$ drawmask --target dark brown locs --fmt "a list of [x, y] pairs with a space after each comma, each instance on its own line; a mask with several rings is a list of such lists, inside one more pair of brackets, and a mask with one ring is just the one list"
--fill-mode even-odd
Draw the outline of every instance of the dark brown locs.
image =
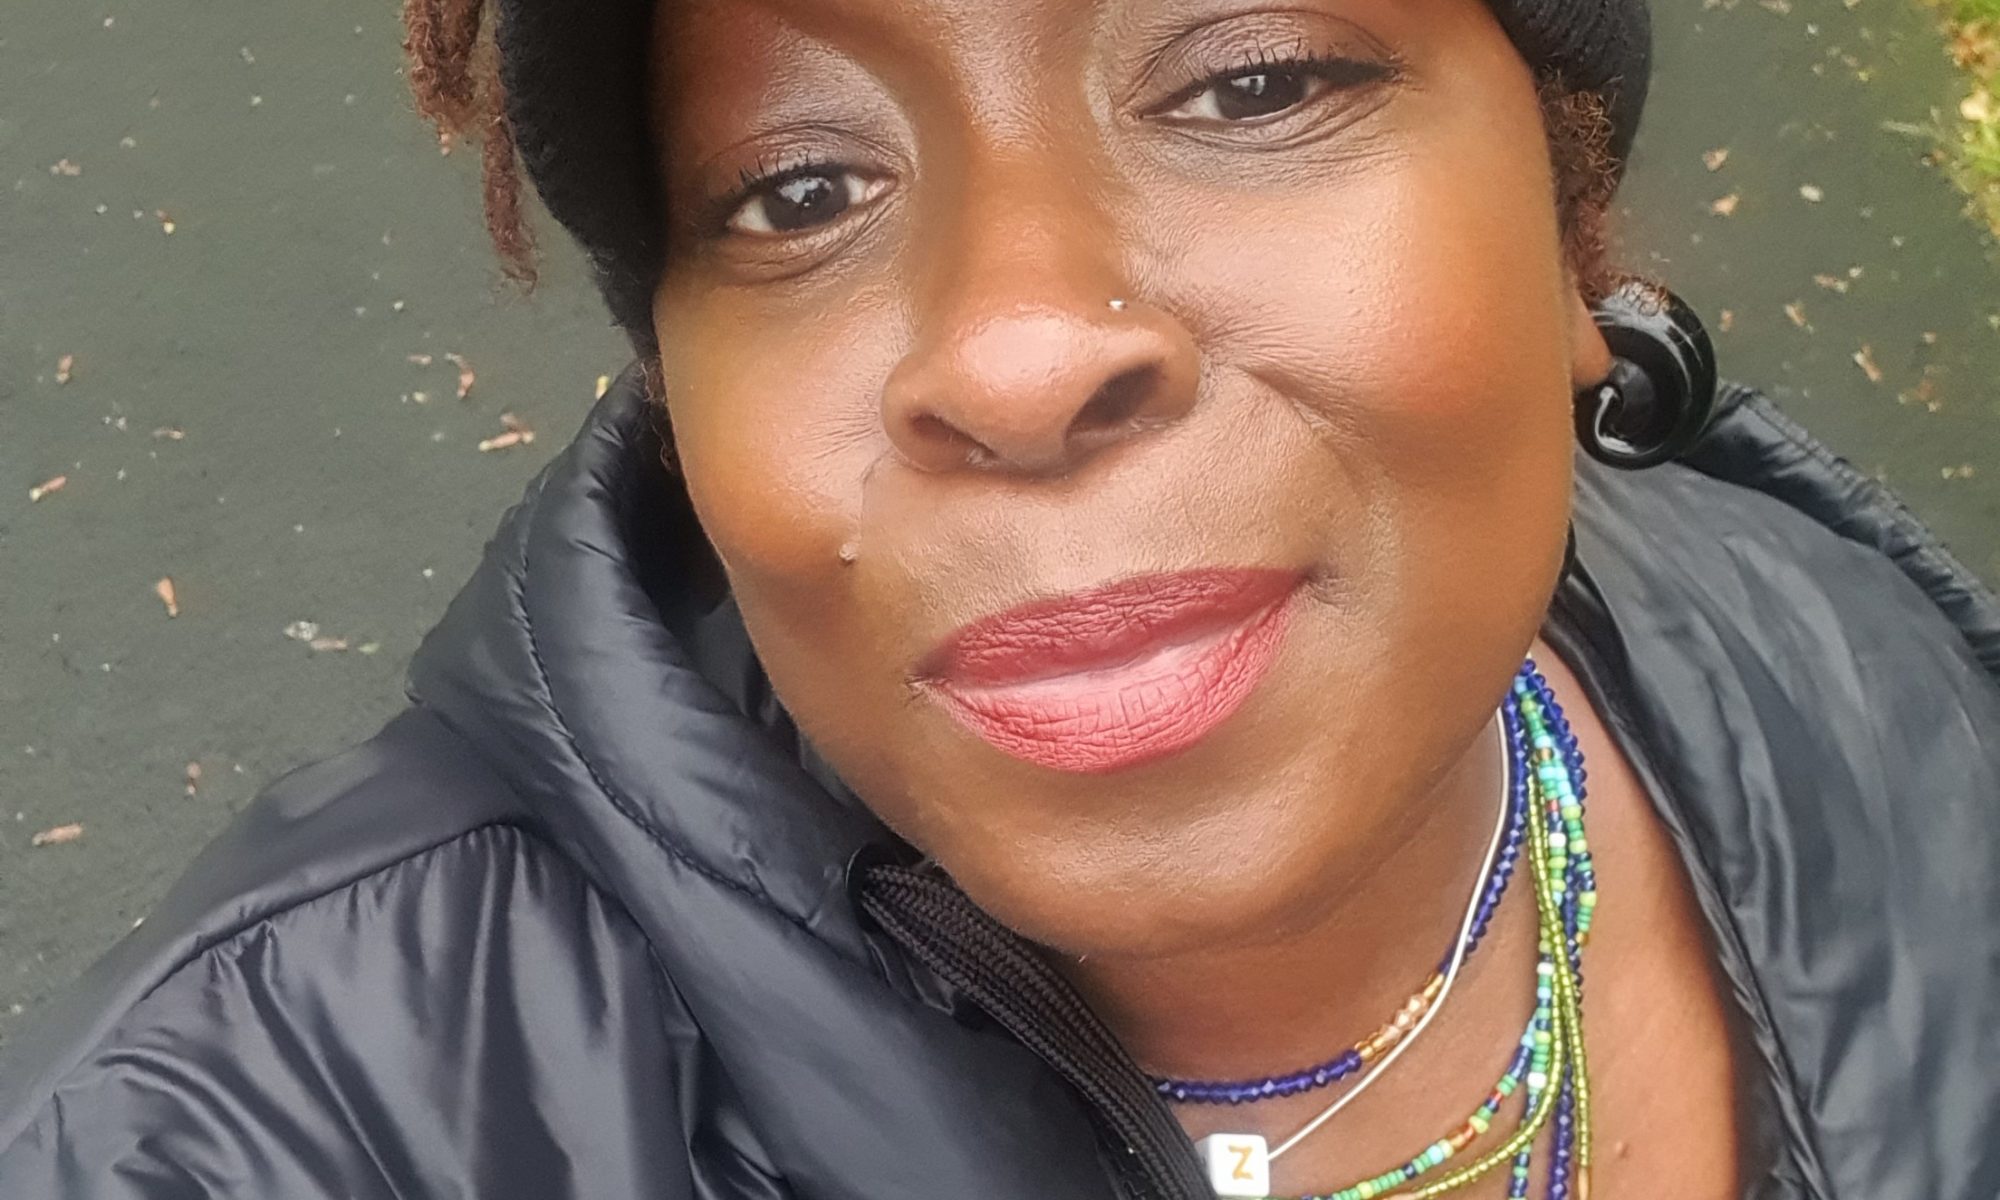
[[475, 140], [481, 147], [484, 221], [506, 276], [530, 288], [537, 279], [536, 246], [523, 207], [523, 179], [498, 68], [498, 52], [490, 36], [481, 37], [485, 14], [485, 0], [404, 0], [403, 15], [410, 85], [420, 114], [435, 124], [444, 145], [453, 140]]
[[[435, 124], [442, 139], [477, 141], [481, 145], [484, 221], [506, 276], [530, 288], [536, 280], [536, 252], [523, 201], [524, 179], [507, 113], [498, 52], [485, 25], [486, 0], [405, 0], [403, 11], [410, 82], [419, 112]], [[1605, 99], [1596, 93], [1569, 89], [1559, 76], [1543, 76], [1538, 85], [1551, 156], [1556, 201], [1566, 255], [1585, 299], [1593, 302], [1612, 293], [1625, 278], [1610, 262], [1608, 222], [1619, 174], [1612, 148], [1614, 131]]]
[[1596, 93], [1569, 89], [1557, 75], [1539, 80], [1539, 97], [1548, 139], [1560, 226], [1566, 256], [1585, 300], [1594, 303], [1610, 295], [1630, 277], [1614, 266], [1610, 252], [1609, 221], [1612, 202], [1619, 185], [1619, 169], [1612, 151], [1614, 129], [1605, 100]]

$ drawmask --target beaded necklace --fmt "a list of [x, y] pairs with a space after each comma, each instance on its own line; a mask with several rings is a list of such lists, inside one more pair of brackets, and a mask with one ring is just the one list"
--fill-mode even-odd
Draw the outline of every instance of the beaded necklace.
[[[1241, 1081], [1199, 1081], [1160, 1076], [1150, 1077], [1157, 1094], [1176, 1103], [1235, 1106], [1267, 1099], [1290, 1097], [1340, 1083], [1377, 1061], [1382, 1055], [1409, 1036], [1441, 998], [1454, 963], [1455, 950], [1448, 950], [1432, 975], [1380, 1028], [1325, 1062], [1286, 1074]], [[1456, 955], [1461, 968], [1483, 940], [1514, 873], [1526, 831], [1526, 792], [1517, 788], [1509, 804], [1505, 841], [1489, 862], [1475, 917]]]
[[[1500, 1080], [1466, 1122], [1399, 1166], [1340, 1191], [1304, 1200], [1430, 1200], [1462, 1189], [1504, 1166], [1510, 1168], [1509, 1200], [1523, 1200], [1529, 1193], [1535, 1141], [1553, 1126], [1548, 1200], [1588, 1200], [1591, 1141], [1588, 1076], [1581, 1022], [1581, 952], [1588, 939], [1597, 899], [1597, 880], [1583, 824], [1586, 773], [1579, 746], [1544, 676], [1530, 659], [1518, 674], [1501, 711], [1510, 755], [1510, 806], [1522, 838], [1509, 835], [1507, 871], [1525, 840], [1537, 902], [1540, 953], [1535, 976], [1536, 1009]], [[1212, 1181], [1221, 1195], [1258, 1195], [1268, 1187], [1269, 1158], [1261, 1138], [1223, 1134], [1202, 1140]], [[1523, 1119], [1511, 1135], [1471, 1163], [1427, 1183], [1420, 1182], [1490, 1132], [1507, 1100], [1525, 1089]], [[1498, 863], [1490, 873], [1477, 932], [1482, 935], [1507, 881]], [[1257, 1082], [1258, 1088], [1306, 1076], [1315, 1085], [1323, 1067]], [[1358, 1046], [1332, 1062], [1345, 1063]], [[1281, 1149], [1317, 1127], [1317, 1121]], [[1280, 1094], [1276, 1089], [1244, 1100]]]

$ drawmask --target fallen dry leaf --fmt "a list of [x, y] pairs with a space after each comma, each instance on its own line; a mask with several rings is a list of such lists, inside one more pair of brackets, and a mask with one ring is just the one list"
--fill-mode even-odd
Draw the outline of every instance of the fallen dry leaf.
[[1823, 189], [1814, 185], [1808, 184], [1802, 186], [1799, 190], [1800, 196], [1808, 202], [1817, 204], [1823, 201], [1825, 197]]
[[476, 383], [476, 375], [467, 360], [461, 355], [454, 353], [446, 353], [445, 358], [458, 369], [458, 384], [457, 397], [462, 400], [466, 398]]
[[1952, 56], [1959, 67], [1988, 75], [2000, 67], [2000, 28], [1987, 21], [1974, 21], [1956, 27], [1951, 45]]
[[1714, 201], [1710, 206], [1710, 212], [1717, 216], [1728, 217], [1734, 214], [1741, 202], [1741, 197], [1739, 193], [1732, 193]]
[[1961, 480], [1973, 478], [1977, 473], [1977, 468], [1973, 465], [1967, 464], [1959, 466], [1943, 468], [1941, 473], [1944, 480]]
[[316, 622], [301, 620], [290, 623], [284, 630], [285, 637], [305, 643], [313, 652], [343, 652], [349, 649], [350, 644], [347, 638], [321, 634], [321, 628]]
[[1836, 276], [1825, 274], [1815, 274], [1814, 279], [1816, 284], [1824, 289], [1843, 294], [1849, 293], [1851, 285], [1847, 280]]
[[180, 614], [174, 582], [171, 577], [163, 577], [155, 584], [155, 592], [165, 606], [170, 618], [177, 618]]
[[1718, 327], [1719, 332], [1728, 333], [1734, 328], [1736, 314], [1732, 310], [1724, 309], [1719, 312]]
[[69, 354], [63, 354], [58, 360], [55, 381], [60, 385], [65, 385], [73, 378], [74, 356]]
[[176, 427], [159, 427], [152, 432], [152, 436], [158, 440], [182, 441], [185, 437], [184, 431]]
[[36, 848], [63, 844], [76, 841], [84, 835], [84, 826], [78, 822], [49, 829], [34, 835], [31, 840], [31, 845]]
[[60, 491], [67, 485], [68, 479], [66, 475], [58, 475], [37, 486], [31, 488], [29, 493], [31, 502], [38, 503], [45, 497]]
[[1724, 147], [1708, 151], [1703, 156], [1703, 162], [1707, 169], [1712, 172], [1720, 170], [1728, 160], [1731, 151]]
[[509, 431], [481, 441], [477, 447], [480, 452], [490, 452], [508, 449], [531, 443], [533, 439], [533, 434], [517, 431]]
[[79, 176], [82, 172], [81, 166], [66, 158], [63, 158], [49, 168], [51, 175], [70, 177]]
[[1874, 360], [1871, 346], [1864, 344], [1853, 356], [1853, 360], [1872, 383], [1881, 383], [1884, 377], [1883, 372]]
[[408, 362], [418, 366], [431, 366], [435, 358], [429, 354], [411, 354], [406, 356]]
[[536, 436], [535, 432], [512, 413], [502, 413], [500, 419], [505, 432], [479, 442], [478, 449], [482, 452], [490, 452], [532, 444]]
[[155, 216], [160, 221], [163, 233], [171, 236], [176, 230], [176, 225], [173, 219], [163, 210], [155, 210]]
[[185, 769], [185, 794], [190, 797], [197, 795], [203, 772], [199, 762], [189, 762]]
[[1783, 307], [1787, 316], [1796, 327], [1803, 329], [1810, 329], [1802, 303], [1796, 302], [1790, 302]]

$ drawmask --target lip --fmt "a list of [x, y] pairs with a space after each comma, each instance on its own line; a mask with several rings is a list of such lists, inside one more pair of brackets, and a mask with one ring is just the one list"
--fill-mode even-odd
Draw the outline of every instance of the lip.
[[961, 723], [1004, 754], [1048, 768], [1073, 773], [1107, 773], [1167, 757], [1199, 742], [1243, 706], [1277, 658], [1302, 572], [1270, 569], [1209, 569], [1134, 577], [1087, 591], [1026, 604], [970, 623], [953, 633], [926, 658], [918, 675]]

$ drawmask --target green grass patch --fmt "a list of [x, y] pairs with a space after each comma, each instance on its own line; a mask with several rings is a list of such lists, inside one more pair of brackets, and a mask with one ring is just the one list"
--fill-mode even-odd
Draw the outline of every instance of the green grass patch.
[[1937, 145], [1936, 158], [1968, 198], [1970, 211], [2000, 237], [2000, 0], [1925, 0], [1943, 16], [1951, 58], [1967, 77], [1967, 90], [1955, 115], [1939, 113], [1928, 126], [1892, 126], [1900, 131], [1930, 138]]
[[1968, 24], [1983, 21], [2000, 20], [2000, 0], [1956, 0], [1948, 6], [1953, 20], [1963, 24]]

